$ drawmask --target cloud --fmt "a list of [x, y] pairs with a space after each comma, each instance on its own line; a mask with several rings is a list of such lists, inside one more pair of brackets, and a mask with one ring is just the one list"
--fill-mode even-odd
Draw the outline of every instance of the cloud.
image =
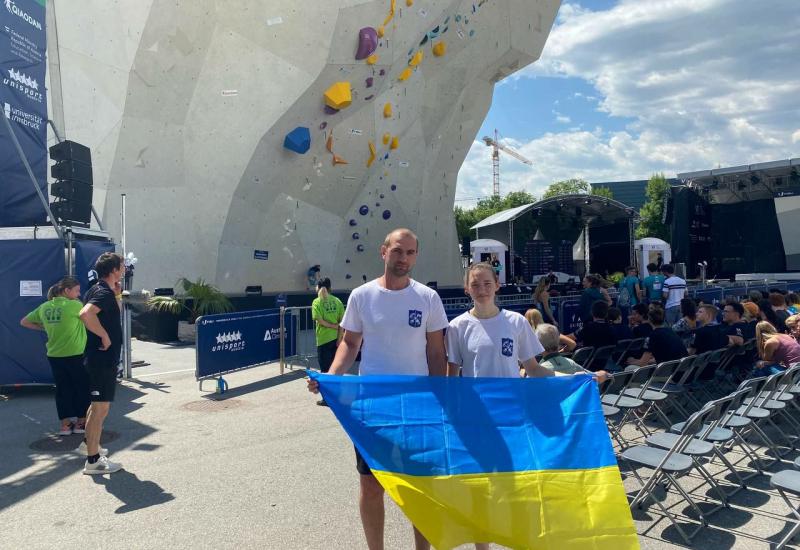
[[[575, 77], [589, 81], [598, 92], [587, 97], [603, 115], [633, 120], [621, 131], [570, 129], [563, 132], [550, 133], [520, 145], [520, 151], [534, 161], [534, 168], [527, 171], [511, 167], [500, 175], [510, 188], [542, 189], [553, 180], [582, 176], [591, 181], [646, 178], [655, 171], [675, 173], [728, 165], [738, 165], [799, 156], [800, 64], [796, 44], [800, 43], [800, 11], [795, 0], [774, 0], [767, 9], [761, 3], [730, 0], [624, 0], [609, 10], [593, 12], [571, 3], [563, 4], [540, 60], [509, 78], [534, 78], [544, 86], [548, 78]], [[466, 174], [459, 178], [459, 186], [470, 186]], [[465, 165], [478, 161], [470, 152]], [[568, 93], [568, 97], [578, 98], [586, 94]]]

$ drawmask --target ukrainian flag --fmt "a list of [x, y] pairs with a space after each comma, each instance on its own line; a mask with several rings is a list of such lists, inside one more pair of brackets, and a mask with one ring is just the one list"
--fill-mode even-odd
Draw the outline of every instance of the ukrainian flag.
[[588, 375], [533, 379], [461, 378], [396, 376], [337, 376], [308, 372], [311, 377], [319, 381], [322, 395], [384, 488], [412, 522], [437, 549], [449, 549], [468, 542], [491, 542], [517, 549], [630, 549], [639, 547], [626, 496], [602, 411], [596, 384]]

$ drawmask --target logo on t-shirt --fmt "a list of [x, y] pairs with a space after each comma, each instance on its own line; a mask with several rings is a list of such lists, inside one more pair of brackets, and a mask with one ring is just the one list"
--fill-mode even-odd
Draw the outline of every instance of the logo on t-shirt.
[[422, 320], [422, 312], [417, 310], [409, 310], [408, 317], [408, 322], [409, 326], [417, 328], [421, 326]]
[[513, 356], [513, 340], [509, 338], [502, 338], [501, 343], [501, 351], [502, 355], [509, 357]]

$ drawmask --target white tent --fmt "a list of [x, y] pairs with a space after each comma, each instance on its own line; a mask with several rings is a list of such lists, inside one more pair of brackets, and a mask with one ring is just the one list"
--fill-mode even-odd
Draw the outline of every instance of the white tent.
[[649, 275], [646, 268], [649, 263], [659, 264], [658, 257], [661, 256], [661, 265], [671, 262], [671, 246], [666, 242], [657, 238], [648, 237], [634, 241], [635, 256], [638, 264], [639, 276], [643, 278]]
[[500, 261], [501, 269], [499, 276], [500, 284], [505, 284], [507, 271], [506, 268], [505, 258], [508, 247], [501, 242], [490, 239], [478, 239], [470, 243], [470, 253], [473, 264], [482, 261], [482, 257], [487, 259], [487, 255], [490, 262], [493, 255]]

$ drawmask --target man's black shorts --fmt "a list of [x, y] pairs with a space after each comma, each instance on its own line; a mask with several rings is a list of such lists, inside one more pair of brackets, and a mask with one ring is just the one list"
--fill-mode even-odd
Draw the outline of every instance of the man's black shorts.
[[90, 401], [94, 402], [113, 402], [117, 383], [117, 363], [113, 356], [108, 358], [100, 355], [86, 356], [85, 363], [89, 380]]
[[371, 470], [359, 452], [357, 448], [354, 447], [355, 452], [356, 456], [356, 463], [357, 471], [362, 475], [373, 475]]

